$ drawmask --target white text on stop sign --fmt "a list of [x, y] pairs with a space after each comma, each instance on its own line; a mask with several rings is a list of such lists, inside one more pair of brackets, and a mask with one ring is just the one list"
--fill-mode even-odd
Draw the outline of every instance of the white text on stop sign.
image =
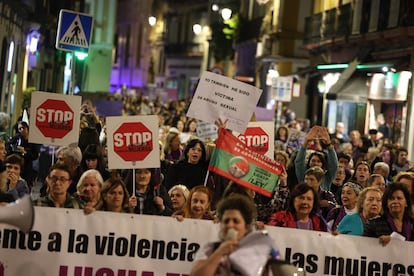
[[69, 111], [65, 111], [52, 109], [37, 108], [37, 113], [36, 120], [39, 122], [49, 122], [47, 123], [54, 122], [67, 122], [73, 120], [73, 112]]
[[114, 146], [116, 147], [120, 147], [132, 145], [144, 145], [151, 141], [152, 137], [151, 132], [136, 132], [134, 133], [115, 133], [114, 136]]
[[248, 147], [253, 146], [262, 146], [269, 142], [268, 141], [269, 139], [267, 135], [242, 135], [238, 137], [241, 141], [245, 143]]

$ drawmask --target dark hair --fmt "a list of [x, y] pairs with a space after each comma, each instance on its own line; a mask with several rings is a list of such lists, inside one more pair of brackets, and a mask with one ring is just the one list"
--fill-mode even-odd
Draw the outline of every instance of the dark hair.
[[132, 211], [129, 207], [128, 203], [129, 199], [129, 193], [122, 179], [118, 178], [112, 178], [112, 177], [105, 181], [103, 187], [101, 191], [102, 198], [104, 198], [103, 203], [103, 209], [107, 211], [106, 195], [112, 191], [120, 185], [124, 193], [124, 196], [122, 204], [122, 208], [123, 210], [128, 212], [132, 212]]
[[20, 155], [16, 154], [11, 154], [6, 157], [4, 163], [7, 164], [15, 164], [19, 165], [22, 170], [24, 165], [24, 160]]
[[249, 189], [232, 181], [230, 181], [227, 185], [222, 195], [222, 198], [224, 198], [235, 195], [242, 195], [246, 196], [251, 199], [253, 198], [253, 192]]
[[18, 121], [17, 123], [17, 127], [19, 124], [28, 129], [29, 129], [29, 126], [27, 122], [23, 121]]
[[105, 170], [104, 164], [103, 163], [102, 148], [100, 145], [96, 144], [89, 144], [85, 149], [82, 154], [82, 157], [81, 166], [83, 170], [88, 170], [87, 163], [86, 165], [86, 160], [97, 159], [97, 165], [96, 170], [97, 170], [102, 174]]
[[394, 192], [398, 191], [402, 191], [404, 195], [407, 205], [405, 208], [404, 214], [404, 218], [407, 219], [412, 219], [412, 203], [410, 194], [406, 187], [401, 183], [397, 182], [398, 183], [393, 183], [388, 186], [385, 190], [382, 199], [382, 207], [384, 211], [384, 214], [388, 214], [389, 210], [387, 205], [388, 201], [392, 196]]
[[69, 179], [72, 179], [72, 174], [69, 168], [66, 164], [62, 163], [56, 163], [52, 166], [51, 166], [48, 172], [48, 177], [52, 171], [55, 170], [61, 170], [67, 172], [69, 176]]
[[339, 160], [341, 158], [346, 159], [349, 163], [351, 160], [352, 156], [343, 152], [341, 152], [337, 154], [337, 159]]
[[202, 150], [202, 155], [200, 161], [201, 162], [205, 162], [206, 160], [206, 151], [204, 143], [201, 140], [197, 139], [193, 139], [189, 141], [188, 142], [186, 146], [184, 151], [184, 155], [187, 161], [188, 157], [188, 153], [190, 149], [194, 147], [199, 143]]
[[[139, 169], [140, 170], [149, 170], [151, 173], [151, 177], [148, 186], [148, 190], [154, 189], [156, 186], [160, 184], [160, 170], [157, 168], [141, 168], [133, 170], [128, 170], [125, 180], [126, 186], [128, 191], [131, 195], [135, 194], [135, 191], [133, 191], [133, 172], [137, 173]], [[150, 193], [149, 196], [154, 196], [153, 193]]]
[[319, 202], [318, 195], [314, 190], [314, 189], [306, 184], [297, 184], [293, 189], [291, 193], [291, 197], [288, 205], [288, 209], [291, 213], [296, 214], [296, 210], [294, 204], [294, 200], [295, 198], [308, 192], [308, 191], [312, 191], [314, 197], [313, 206], [311, 211], [310, 216], [317, 214], [317, 213], [319, 209]]
[[229, 197], [220, 200], [217, 206], [217, 215], [220, 221], [222, 218], [225, 211], [230, 210], [238, 210], [241, 214], [246, 224], [252, 224], [257, 217], [256, 208], [252, 200], [249, 200], [249, 198], [243, 195], [233, 195]]
[[323, 152], [315, 151], [311, 153], [308, 158], [307, 167], [308, 169], [310, 166], [310, 162], [313, 156], [317, 156], [322, 163], [322, 168], [325, 169], [327, 168], [327, 164], [326, 160], [325, 155]]

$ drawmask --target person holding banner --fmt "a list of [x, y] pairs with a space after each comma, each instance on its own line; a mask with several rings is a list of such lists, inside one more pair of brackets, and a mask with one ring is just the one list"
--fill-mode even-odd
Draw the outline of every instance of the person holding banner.
[[327, 225], [322, 217], [318, 215], [319, 205], [318, 194], [314, 189], [306, 184], [299, 184], [294, 187], [291, 193], [291, 197], [287, 211], [279, 211], [271, 215], [267, 225], [274, 226], [293, 228], [326, 232], [328, 228]]
[[132, 209], [129, 206], [129, 194], [125, 185], [123, 181], [119, 178], [109, 178], [104, 184], [103, 188], [101, 192], [101, 195], [103, 199], [103, 203], [102, 210], [105, 211], [124, 213], [132, 213]]
[[[190, 275], [258, 275], [258, 271], [263, 269], [266, 263], [269, 258], [279, 258], [280, 254], [275, 248], [273, 244], [273, 240], [267, 235], [260, 231], [254, 231], [254, 223], [256, 215], [256, 211], [253, 201], [244, 195], [233, 195], [223, 199], [218, 203], [217, 212], [220, 224], [219, 237], [219, 241], [206, 243], [196, 254], [195, 260]], [[252, 271], [256, 270], [254, 274], [246, 274], [246, 270]]]
[[183, 209], [187, 201], [188, 201], [190, 192], [186, 186], [180, 184], [176, 184], [178, 185], [173, 186], [168, 192], [172, 202], [172, 204], [174, 211], [179, 211]]
[[328, 225], [331, 227], [331, 231], [335, 231], [338, 225], [345, 216], [349, 214], [353, 214], [357, 212], [357, 202], [358, 196], [362, 189], [360, 185], [351, 182], [347, 182], [342, 186], [341, 191], [341, 197], [342, 205], [330, 210], [327, 216]]
[[412, 204], [409, 192], [402, 183], [393, 183], [387, 187], [382, 198], [382, 203], [384, 214], [380, 217], [371, 220], [365, 225], [364, 232], [364, 236], [379, 238], [379, 242], [384, 246], [388, 244], [392, 239], [396, 239], [410, 241], [414, 241], [414, 223], [412, 211]]
[[[139, 169], [130, 170], [126, 178], [127, 188], [132, 196], [129, 199], [129, 206], [134, 209], [134, 213], [139, 214], [157, 215], [170, 216], [173, 212], [171, 200], [164, 186], [160, 184], [159, 174], [159, 170], [152, 168], [141, 168]], [[133, 177], [132, 173], [135, 173], [135, 177]]]
[[[319, 126], [314, 126], [305, 137], [304, 143], [297, 153], [295, 160], [295, 172], [299, 183], [303, 182], [305, 177], [305, 173], [306, 169], [316, 166], [320, 167], [326, 171], [323, 177], [321, 187], [324, 191], [329, 191], [332, 181], [336, 175], [338, 165], [338, 161], [336, 153], [332, 144], [331, 143], [330, 136], [326, 128]], [[316, 140], [321, 141], [324, 146], [327, 147], [327, 156], [325, 159], [325, 153], [318, 151], [311, 153], [306, 164], [306, 154], [308, 146], [310, 146], [311, 142]]]
[[101, 195], [101, 191], [104, 181], [101, 175], [96, 169], [91, 169], [84, 172], [81, 176], [77, 184], [77, 194], [82, 200], [86, 202], [86, 206], [84, 208], [85, 213], [88, 214], [96, 210], [101, 210], [103, 205], [103, 201]]
[[183, 209], [175, 212], [171, 215], [179, 221], [181, 221], [185, 218], [213, 220], [214, 217], [211, 211], [212, 194], [210, 189], [202, 185], [193, 187], [190, 191], [189, 198], [186, 203]]
[[351, 235], [362, 236], [364, 231], [364, 225], [370, 220], [377, 217], [381, 215], [382, 209], [382, 192], [379, 188], [375, 187], [367, 187], [360, 192], [358, 196], [357, 203], [357, 213], [351, 214], [346, 215], [340, 222], [337, 227], [335, 234], [339, 233], [342, 234], [347, 234]]
[[67, 165], [61, 163], [57, 163], [49, 169], [48, 177], [47, 175], [46, 180], [47, 186], [46, 190], [47, 194], [45, 196], [41, 197], [34, 201], [34, 205], [47, 207], [66, 208], [83, 209], [85, 203], [82, 201], [72, 196], [68, 191], [71, 184], [72, 180], [71, 172]]

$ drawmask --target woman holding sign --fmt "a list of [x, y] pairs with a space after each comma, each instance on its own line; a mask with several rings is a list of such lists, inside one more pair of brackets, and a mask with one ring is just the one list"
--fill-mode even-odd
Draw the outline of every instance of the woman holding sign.
[[[134, 213], [141, 214], [170, 216], [173, 212], [171, 200], [164, 186], [160, 184], [158, 169], [150, 168], [141, 168], [133, 170], [135, 173], [135, 179], [132, 178], [132, 171], [130, 171], [126, 179], [127, 187], [130, 194], [132, 195], [129, 199], [129, 205], [134, 209]], [[135, 181], [135, 185], [133, 185], [133, 181]], [[135, 192], [133, 189], [135, 186]]]

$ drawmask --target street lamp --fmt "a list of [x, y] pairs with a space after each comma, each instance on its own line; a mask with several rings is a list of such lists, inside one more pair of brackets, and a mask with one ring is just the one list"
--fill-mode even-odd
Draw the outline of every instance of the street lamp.
[[232, 14], [232, 10], [228, 8], [223, 8], [221, 11], [221, 15], [223, 19], [223, 20], [227, 20], [231, 18]]
[[194, 24], [193, 27], [193, 31], [195, 35], [199, 35], [200, 34], [202, 30], [202, 26], [199, 24]]
[[156, 23], [156, 19], [157, 21], [156, 17], [152, 16], [151, 15], [148, 19], [148, 21], [150, 25], [150, 26], [154, 26]]

